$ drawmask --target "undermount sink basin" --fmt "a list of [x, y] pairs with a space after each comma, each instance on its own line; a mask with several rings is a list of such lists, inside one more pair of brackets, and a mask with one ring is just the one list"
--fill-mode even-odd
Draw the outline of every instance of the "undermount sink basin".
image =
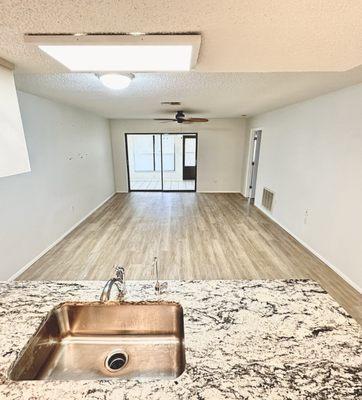
[[54, 380], [109, 379], [113, 378], [124, 379], [158, 379], [162, 378], [169, 379], [177, 378], [184, 371], [185, 363], [183, 312], [181, 305], [174, 303], [120, 303], [114, 302], [98, 303], [63, 303], [53, 309], [20, 354], [9, 374], [11, 380]]

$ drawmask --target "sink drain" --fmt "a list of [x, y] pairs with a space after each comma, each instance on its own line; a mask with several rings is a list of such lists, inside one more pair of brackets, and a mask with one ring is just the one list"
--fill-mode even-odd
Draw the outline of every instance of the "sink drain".
[[116, 350], [111, 353], [106, 357], [105, 362], [105, 368], [111, 372], [116, 372], [122, 369], [127, 364], [128, 360], [128, 356], [126, 353], [119, 350]]

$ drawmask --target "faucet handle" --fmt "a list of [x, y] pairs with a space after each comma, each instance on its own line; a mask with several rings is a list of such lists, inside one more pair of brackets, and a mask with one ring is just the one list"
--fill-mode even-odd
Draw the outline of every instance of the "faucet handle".
[[117, 278], [124, 280], [125, 275], [125, 271], [124, 267], [121, 266], [116, 264], [115, 267], [115, 273]]
[[162, 282], [161, 284], [158, 280], [155, 285], [155, 291], [158, 295], [162, 294], [166, 291], [168, 287], [168, 283], [166, 282]]

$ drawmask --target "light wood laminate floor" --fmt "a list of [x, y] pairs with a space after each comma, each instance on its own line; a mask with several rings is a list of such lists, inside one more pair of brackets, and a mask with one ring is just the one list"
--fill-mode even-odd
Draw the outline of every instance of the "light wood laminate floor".
[[[194, 190], [195, 186], [195, 180], [175, 180], [169, 181], [165, 180], [163, 183], [163, 190], [168, 191], [173, 191]], [[161, 190], [162, 186], [161, 180], [142, 180], [144, 181], [138, 180], [130, 180], [130, 186], [132, 190]]]
[[251, 205], [248, 213], [247, 201], [239, 194], [163, 193], [149, 193], [117, 194], [21, 275], [17, 280], [106, 280], [113, 275], [113, 266], [116, 262], [125, 266], [127, 279], [154, 279], [151, 263], [154, 256], [160, 257], [160, 279], [277, 279], [310, 278], [319, 282], [352, 316], [362, 322], [360, 294], [276, 224]]

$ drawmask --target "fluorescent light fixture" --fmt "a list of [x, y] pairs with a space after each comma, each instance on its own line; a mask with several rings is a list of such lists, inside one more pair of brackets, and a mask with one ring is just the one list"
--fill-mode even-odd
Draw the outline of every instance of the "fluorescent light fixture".
[[121, 90], [127, 88], [131, 82], [133, 78], [133, 76], [132, 75], [128, 75], [112, 73], [107, 73], [109, 74], [104, 74], [99, 76], [99, 78], [103, 85], [113, 90]]
[[39, 48], [64, 65], [72, 71], [183, 71], [191, 69], [191, 54], [192, 50], [191, 46], [159, 46], [155, 45], [143, 46], [90, 46], [86, 45], [82, 46], [70, 46], [72, 45], [58, 46], [39, 46]]
[[40, 49], [72, 71], [83, 72], [100, 72], [133, 71], [137, 72], [172, 71], [189, 71], [196, 65], [201, 40], [200, 35], [90, 35], [75, 36], [71, 35], [26, 35], [25, 41], [38, 45]]

